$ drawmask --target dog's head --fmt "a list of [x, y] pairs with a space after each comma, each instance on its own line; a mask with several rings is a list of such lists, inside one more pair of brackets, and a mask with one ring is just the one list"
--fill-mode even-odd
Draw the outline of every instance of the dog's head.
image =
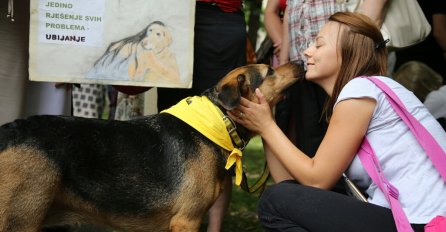
[[284, 90], [294, 83], [298, 80], [304, 77], [304, 69], [303, 62], [291, 62], [274, 69], [264, 64], [252, 64], [235, 69], [221, 79], [214, 89], [218, 104], [227, 110], [231, 110], [238, 106], [242, 96], [252, 101], [259, 102], [255, 94], [255, 89], [258, 88], [261, 90], [271, 107], [277, 104], [282, 99]]
[[145, 38], [141, 41], [142, 45], [143, 48], [147, 50], [151, 50], [157, 54], [160, 53], [172, 43], [172, 38], [171, 34], [169, 30], [162, 22], [156, 21], [148, 25]]

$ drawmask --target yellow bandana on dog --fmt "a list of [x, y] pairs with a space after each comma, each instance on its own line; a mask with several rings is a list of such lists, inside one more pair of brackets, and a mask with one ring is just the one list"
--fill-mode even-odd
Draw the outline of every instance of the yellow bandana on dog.
[[170, 108], [163, 111], [160, 113], [168, 113], [182, 120], [194, 128], [222, 148], [231, 152], [227, 160], [226, 167], [224, 168], [228, 169], [236, 163], [236, 185], [241, 185], [243, 169], [242, 168], [242, 151], [234, 147], [232, 143], [231, 138], [227, 130], [224, 122], [219, 111], [213, 103], [205, 96], [195, 96], [193, 97], [189, 97], [182, 100], [178, 103]]

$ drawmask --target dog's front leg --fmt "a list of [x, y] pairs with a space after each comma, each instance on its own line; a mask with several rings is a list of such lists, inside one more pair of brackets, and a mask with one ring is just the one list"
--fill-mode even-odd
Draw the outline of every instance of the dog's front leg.
[[174, 217], [171, 222], [170, 229], [173, 232], [198, 232], [201, 224], [201, 220], [191, 220], [186, 218], [182, 218]]

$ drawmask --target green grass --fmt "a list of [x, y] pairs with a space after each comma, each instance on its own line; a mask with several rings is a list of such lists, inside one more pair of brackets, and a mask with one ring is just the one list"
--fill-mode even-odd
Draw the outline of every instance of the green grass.
[[[232, 196], [229, 209], [223, 223], [222, 232], [265, 232], [260, 225], [257, 216], [257, 204], [259, 197], [259, 193], [248, 193], [243, 191], [240, 187], [233, 185]], [[262, 173], [265, 164], [262, 141], [260, 137], [254, 137], [243, 152], [243, 163], [247, 176], [249, 186], [253, 185], [258, 179]], [[206, 230], [207, 223], [205, 220], [199, 232], [205, 232]]]

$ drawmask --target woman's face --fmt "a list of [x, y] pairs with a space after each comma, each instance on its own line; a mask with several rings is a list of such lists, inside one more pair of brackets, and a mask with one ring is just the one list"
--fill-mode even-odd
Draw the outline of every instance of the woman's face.
[[306, 79], [314, 82], [320, 85], [325, 89], [324, 87], [331, 87], [325, 85], [330, 84], [334, 85], [334, 84], [340, 69], [341, 61], [341, 57], [338, 51], [337, 43], [340, 24], [336, 22], [328, 22], [323, 26], [315, 40], [313, 44], [309, 48], [304, 51], [304, 53], [307, 58], [307, 66]]

